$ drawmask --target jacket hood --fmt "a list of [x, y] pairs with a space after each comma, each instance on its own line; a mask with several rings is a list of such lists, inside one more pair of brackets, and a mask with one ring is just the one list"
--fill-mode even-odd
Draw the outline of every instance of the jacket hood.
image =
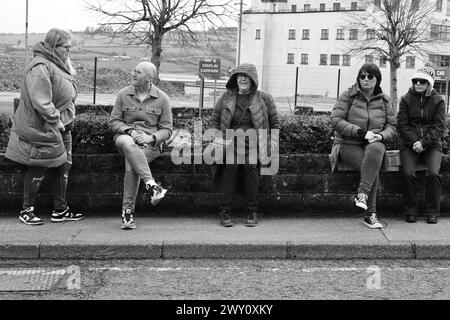
[[46, 42], [37, 42], [33, 47], [33, 52], [35, 57], [38, 56], [42, 57], [45, 59], [50, 61], [63, 71], [69, 74], [71, 74], [71, 73], [68, 66], [66, 65], [62, 59], [58, 57]]
[[259, 82], [258, 81], [257, 69], [256, 68], [253, 64], [247, 63], [243, 63], [234, 70], [227, 83], [226, 86], [227, 89], [232, 90], [238, 88], [237, 79], [237, 74], [245, 74], [249, 76], [253, 83], [252, 93], [253, 92], [257, 90]]

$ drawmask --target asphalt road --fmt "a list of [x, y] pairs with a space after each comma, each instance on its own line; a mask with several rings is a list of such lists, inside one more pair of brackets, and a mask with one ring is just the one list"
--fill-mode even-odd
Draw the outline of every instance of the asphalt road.
[[168, 260], [62, 261], [40, 260], [27, 261], [14, 260], [0, 262], [0, 300], [34, 299], [69, 300], [90, 299], [185, 300], [294, 300], [328, 299], [332, 300], [365, 299], [404, 299], [437, 300], [450, 298], [450, 261], [446, 260], [274, 260]]

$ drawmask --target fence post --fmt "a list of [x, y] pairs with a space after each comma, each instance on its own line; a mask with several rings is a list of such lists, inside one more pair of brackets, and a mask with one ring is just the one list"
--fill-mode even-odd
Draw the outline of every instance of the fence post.
[[341, 70], [342, 69], [338, 69], [338, 74], [337, 89], [337, 99], [339, 98], [340, 86]]
[[294, 111], [297, 107], [297, 99], [298, 81], [299, 67], [296, 67], [296, 77], [295, 88], [294, 105]]
[[96, 103], [96, 86], [97, 70], [97, 57], [95, 57], [94, 62], [94, 86], [93, 101], [94, 106]]

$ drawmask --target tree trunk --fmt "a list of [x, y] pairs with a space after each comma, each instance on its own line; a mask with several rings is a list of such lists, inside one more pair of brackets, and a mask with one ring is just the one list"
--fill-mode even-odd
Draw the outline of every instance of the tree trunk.
[[398, 108], [397, 100], [398, 100], [397, 96], [398, 92], [397, 85], [397, 68], [391, 64], [390, 73], [390, 79], [391, 83], [390, 88], [390, 96], [392, 104], [394, 109], [394, 113], [397, 114]]
[[159, 76], [159, 72], [161, 63], [162, 43], [163, 34], [158, 34], [156, 30], [155, 33], [151, 46], [152, 44], [152, 53], [151, 62], [156, 66], [157, 70], [157, 75], [155, 79], [154, 78], [154, 83], [158, 86], [160, 81]]

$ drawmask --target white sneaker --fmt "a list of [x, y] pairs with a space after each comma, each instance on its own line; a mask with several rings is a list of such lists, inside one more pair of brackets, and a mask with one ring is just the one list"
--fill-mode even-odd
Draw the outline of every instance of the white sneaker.
[[367, 195], [363, 193], [359, 193], [354, 199], [355, 205], [365, 211], [368, 209], [367, 204], [368, 197]]
[[132, 210], [128, 209], [126, 209], [122, 211], [122, 222], [121, 229], [126, 230], [131, 230], [136, 229], [136, 226]]
[[147, 183], [146, 188], [146, 189], [151, 191], [152, 192], [151, 197], [151, 201], [152, 205], [156, 206], [165, 196], [166, 192], [167, 194], [167, 189], [165, 189], [159, 184]]
[[376, 213], [372, 213], [365, 216], [363, 222], [366, 226], [372, 229], [381, 229], [383, 228], [382, 224], [378, 221]]

